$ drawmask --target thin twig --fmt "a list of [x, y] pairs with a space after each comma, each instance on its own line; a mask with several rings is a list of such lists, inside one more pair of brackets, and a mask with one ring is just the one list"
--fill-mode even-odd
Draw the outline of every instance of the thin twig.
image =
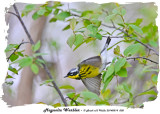
[[[28, 38], [29, 39], [31, 44], [34, 45], [35, 45], [35, 44], [32, 38], [25, 25], [21, 17], [15, 4], [13, 4], [14, 9], [18, 18], [21, 23], [22, 27], [23, 27], [26, 34], [27, 34]], [[68, 105], [62, 94], [60, 90], [55, 82], [56, 81], [52, 81], [52, 83], [54, 87], [58, 93], [61, 98], [61, 99], [65, 106], [69, 106]], [[46, 65], [44, 64], [42, 64], [44, 68], [44, 69], [51, 80], [52, 78], [53, 80], [53, 77], [50, 72]], [[41, 57], [43, 56], [39, 56], [40, 59], [45, 60]]]
[[8, 62], [11, 56], [19, 49], [21, 45], [27, 43], [31, 43], [29, 42], [24, 42], [22, 41], [18, 46], [10, 55], [7, 59], [7, 63]]
[[78, 105], [77, 101], [72, 98], [68, 97], [65, 98], [67, 98], [74, 102], [77, 107]]
[[[111, 38], [122, 38], [126, 36], [110, 36], [110, 37]], [[109, 36], [103, 36], [101, 37], [108, 38]]]
[[134, 59], [134, 60], [139, 58], [144, 59], [156, 64], [160, 64], [157, 62], [152, 60], [145, 57], [141, 57], [137, 56], [139, 57], [130, 57], [126, 58], [127, 60]]

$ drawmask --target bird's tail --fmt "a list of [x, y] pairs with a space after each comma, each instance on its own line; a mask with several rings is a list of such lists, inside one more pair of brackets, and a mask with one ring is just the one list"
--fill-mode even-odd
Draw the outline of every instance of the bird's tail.
[[101, 71], [104, 70], [105, 66], [106, 68], [107, 62], [107, 49], [109, 45], [111, 40], [110, 35], [107, 39], [107, 40], [104, 47], [101, 52], [100, 54], [102, 61], [102, 66]]

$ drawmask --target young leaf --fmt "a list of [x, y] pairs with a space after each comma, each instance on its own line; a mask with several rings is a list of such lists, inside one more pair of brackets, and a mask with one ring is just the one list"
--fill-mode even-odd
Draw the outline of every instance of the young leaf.
[[112, 79], [113, 79], [114, 75], [112, 75], [108, 77], [104, 83], [104, 86], [102, 90], [103, 94], [105, 92], [106, 88]]
[[55, 9], [54, 13], [52, 14], [57, 15], [58, 14], [60, 9]]
[[80, 34], [76, 34], [74, 45], [76, 46], [82, 43], [84, 39], [82, 35]]
[[38, 12], [36, 12], [32, 15], [32, 19], [35, 20], [36, 20], [40, 17], [42, 17], [36, 13]]
[[34, 58], [28, 57], [22, 59], [21, 60], [15, 61], [15, 63], [19, 63], [19, 66], [23, 68], [23, 67], [30, 66], [32, 63], [32, 59]]
[[129, 46], [125, 49], [123, 53], [124, 53], [125, 56], [130, 56], [136, 54], [141, 48], [141, 44], [139, 43], [135, 44], [133, 44]]
[[18, 59], [20, 57], [16, 54], [12, 54], [9, 59], [12, 61], [10, 62], [12, 62]]
[[67, 25], [67, 26], [63, 28], [63, 31], [70, 29], [70, 25]]
[[86, 91], [84, 91], [80, 93], [82, 94], [82, 95], [85, 100], [89, 100], [90, 99], [98, 101], [100, 101], [100, 99], [97, 94], [96, 94], [92, 92]]
[[58, 19], [54, 17], [50, 19], [49, 22], [51, 23], [52, 22], [56, 22], [57, 20]]
[[70, 47], [71, 49], [75, 41], [75, 36], [73, 35], [69, 37], [67, 41], [67, 43]]
[[35, 64], [31, 64], [31, 69], [34, 74], [38, 74], [39, 70], [38, 66]]
[[70, 12], [64, 11], [55, 16], [58, 20], [64, 21], [67, 17], [71, 16]]
[[114, 53], [115, 55], [119, 55], [120, 53], [120, 46], [119, 48], [118, 44], [116, 48], [114, 48]]
[[64, 86], [60, 86], [59, 89], [73, 89], [74, 91], [74, 87], [70, 85], [62, 85]]
[[17, 44], [10, 44], [6, 47], [5, 52], [8, 52], [12, 50], [17, 48], [19, 45]]
[[150, 91], [143, 92], [139, 94], [138, 95], [138, 96], [145, 95], [150, 94], [148, 95], [153, 95], [157, 96], [157, 93], [153, 90], [148, 90]]
[[133, 29], [135, 30], [133, 31], [139, 32], [137, 33], [143, 34], [143, 32], [141, 28], [133, 24], [129, 24], [129, 26]]
[[11, 78], [16, 79], [12, 77], [13, 76], [7, 75], [6, 79], [7, 79]]
[[115, 64], [115, 72], [116, 74], [119, 70], [120, 72], [120, 69], [124, 66], [126, 62], [126, 58], [122, 58], [118, 59], [118, 60]]
[[96, 33], [95, 38], [101, 40], [102, 40], [102, 35], [100, 33]]
[[39, 10], [38, 9], [37, 14], [42, 16], [43, 15], [44, 15], [46, 11], [47, 10], [43, 8]]
[[32, 50], [35, 52], [38, 51], [41, 45], [40, 40], [34, 45]]
[[61, 104], [59, 103], [54, 104], [52, 105], [54, 108], [61, 107]]
[[113, 74], [114, 72], [114, 65], [112, 63], [107, 69], [106, 73], [104, 77], [104, 82], [106, 82], [107, 78]]
[[9, 66], [8, 70], [12, 71], [13, 73], [18, 74], [18, 71], [14, 68], [11, 66]]
[[70, 22], [70, 27], [73, 31], [75, 29], [76, 23], [76, 19], [74, 18], [72, 18]]
[[87, 28], [91, 33], [95, 35], [97, 33], [98, 29], [98, 27], [94, 26], [96, 25], [91, 24], [87, 26]]
[[54, 79], [49, 79], [51, 80], [46, 80], [41, 84], [39, 85], [41, 86], [45, 84], [51, 83], [53, 80]]
[[87, 19], [84, 19], [83, 22], [84, 27], [86, 27], [92, 23]]
[[121, 68], [123, 69], [119, 69], [121, 70], [116, 73], [117, 74], [119, 75], [117, 76], [123, 77], [127, 77], [128, 75], [127, 74], [127, 70], [125, 68]]
[[71, 98], [73, 98], [75, 95], [75, 93], [71, 92], [72, 93], [67, 93], [67, 96]]

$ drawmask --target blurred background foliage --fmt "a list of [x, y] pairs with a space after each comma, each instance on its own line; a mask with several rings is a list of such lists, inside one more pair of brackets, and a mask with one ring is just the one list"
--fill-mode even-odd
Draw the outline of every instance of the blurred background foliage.
[[[3, 99], [11, 106], [36, 103], [42, 103], [52, 105], [55, 107], [64, 106], [58, 95], [50, 83], [53, 80], [49, 80], [42, 68], [42, 63], [47, 64], [52, 75], [62, 93], [70, 106], [99, 105], [117, 105], [137, 108], [138, 107], [143, 107], [143, 102], [155, 100], [157, 96], [157, 92], [156, 88], [159, 69], [158, 64], [158, 28], [156, 24], [157, 10], [157, 6], [153, 3], [133, 3], [129, 4], [107, 3], [102, 4], [79, 2], [71, 3], [51, 2], [47, 2], [41, 5], [17, 3], [20, 12], [25, 24], [34, 36], [35, 31], [41, 29], [39, 38], [34, 46], [31, 46], [32, 54], [30, 55], [26, 54], [25, 52], [28, 48], [23, 45], [28, 44], [27, 39], [23, 32], [23, 28], [19, 27], [18, 19], [12, 16], [8, 17], [11, 14], [6, 14], [6, 22], [10, 24], [8, 40], [8, 45], [5, 51], [9, 62], [9, 66], [6, 81], [3, 86], [4, 92]], [[99, 54], [108, 36], [111, 36], [112, 40], [108, 50], [108, 62], [111, 62], [104, 71], [102, 76], [101, 95], [99, 96], [91, 92], [87, 91], [83, 84], [79, 80], [65, 79], [63, 78], [71, 68], [76, 67], [77, 64], [83, 60]], [[28, 101], [24, 101], [25, 97], [20, 97], [19, 93], [23, 90], [18, 89], [22, 80], [23, 69], [28, 67], [34, 75], [29, 84], [28, 82], [24, 82], [30, 85], [30, 93], [26, 91], [31, 96]], [[45, 18], [44, 25], [40, 26], [42, 18]], [[41, 54], [45, 60], [45, 61], [38, 58]], [[12, 5], [9, 11], [13, 11]], [[17, 101], [23, 101], [18, 105]], [[19, 29], [18, 35], [15, 35]], [[36, 52], [40, 50], [39, 54]]]

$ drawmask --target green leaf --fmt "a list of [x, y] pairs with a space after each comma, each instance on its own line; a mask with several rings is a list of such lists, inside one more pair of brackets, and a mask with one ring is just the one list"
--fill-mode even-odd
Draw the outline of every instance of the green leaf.
[[45, 55], [49, 55], [46, 53], [36, 53], [32, 55], [35, 57]]
[[112, 14], [108, 16], [105, 18], [105, 21], [108, 22], [116, 17], [116, 14]]
[[96, 101], [96, 105], [110, 105], [109, 102], [105, 101]]
[[121, 68], [124, 68], [132, 67], [132, 65], [126, 61], [125, 65]]
[[19, 63], [19, 66], [23, 68], [23, 67], [30, 66], [32, 63], [32, 59], [34, 58], [28, 57], [22, 59], [21, 60], [15, 61], [15, 63]]
[[6, 47], [5, 52], [8, 52], [15, 49], [20, 45], [17, 44], [10, 44]]
[[54, 13], [52, 14], [57, 15], [58, 14], [60, 9], [55, 9]]
[[113, 79], [114, 75], [112, 75], [108, 77], [104, 83], [104, 85], [102, 91], [104, 93], [108, 85], [112, 79]]
[[142, 23], [143, 19], [139, 18], [137, 18], [136, 22], [134, 23], [137, 27], [138, 26]]
[[84, 26], [86, 27], [92, 23], [87, 19], [84, 19], [83, 22]]
[[23, 52], [17, 52], [18, 55], [22, 57], [23, 57], [25, 56], [21, 53]]
[[60, 86], [59, 89], [73, 89], [74, 91], [74, 87], [70, 85], [62, 85], [64, 86]]
[[36, 61], [41, 64], [45, 64], [45, 61], [41, 59], [38, 59], [37, 57]]
[[14, 68], [11, 66], [9, 66], [8, 70], [9, 70], [14, 73], [17, 74], [18, 74], [18, 71]]
[[157, 96], [157, 93], [153, 90], [148, 90], [150, 91], [143, 92], [139, 94], [138, 95], [138, 96], [145, 95], [153, 95]]
[[80, 34], [76, 34], [74, 45], [76, 46], [82, 43], [84, 39], [82, 35]]
[[102, 35], [100, 33], [96, 33], [95, 38], [101, 40], [102, 40]]
[[124, 66], [126, 62], [126, 58], [122, 58], [118, 59], [118, 60], [115, 64], [115, 72], [116, 74], [119, 70], [120, 72], [120, 69]]
[[72, 11], [77, 13], [81, 13], [81, 11], [79, 11], [76, 9], [69, 9]]
[[73, 35], [69, 37], [67, 41], [67, 43], [70, 47], [71, 49], [75, 41], [75, 36]]
[[126, 13], [126, 10], [123, 8], [122, 7], [121, 12], [121, 13], [123, 17]]
[[11, 76], [11, 75], [7, 75], [6, 79], [7, 79], [11, 78], [16, 79]]
[[12, 61], [10, 62], [12, 62], [18, 59], [20, 57], [14, 53], [14, 54], [11, 55], [9, 59]]
[[107, 78], [113, 74], [114, 72], [114, 65], [112, 63], [107, 69], [106, 73], [104, 77], [104, 82], [106, 82]]
[[67, 25], [67, 26], [63, 28], [63, 31], [70, 29], [70, 25]]
[[38, 74], [39, 70], [38, 66], [35, 64], [31, 64], [31, 69], [34, 74]]
[[25, 10], [30, 11], [34, 10], [36, 6], [35, 4], [29, 4], [25, 6]]
[[117, 74], [119, 75], [117, 76], [123, 77], [127, 77], [128, 75], [127, 74], [127, 70], [125, 68], [121, 68], [123, 69], [119, 69], [121, 70], [116, 73]]
[[35, 20], [36, 20], [40, 17], [42, 17], [36, 13], [38, 12], [36, 12], [32, 15], [32, 19]]
[[64, 11], [55, 16], [58, 20], [64, 21], [67, 17], [71, 16], [70, 12]]
[[129, 87], [126, 83], [123, 84], [123, 88], [127, 93], [131, 93], [131, 89]]
[[67, 95], [69, 98], [73, 98], [75, 95], [75, 93], [71, 92], [72, 93], [67, 93]]
[[119, 55], [120, 53], [120, 46], [119, 48], [118, 44], [116, 48], [114, 48], [114, 53], [115, 55]]
[[42, 14], [43, 16], [46, 11], [47, 10], [43, 8], [39, 10], [38, 9], [37, 14], [42, 16]]
[[98, 28], [101, 24], [101, 20], [100, 22], [98, 19], [91, 19], [92, 24], [96, 25]]
[[92, 92], [86, 91], [81, 92], [82, 95], [85, 100], [89, 100], [90, 99], [98, 101], [101, 101], [97, 94], [96, 94]]
[[54, 17], [50, 19], [49, 22], [51, 23], [52, 22], [56, 22], [57, 20], [58, 19]]
[[35, 52], [39, 50], [41, 45], [40, 40], [33, 46], [32, 50]]
[[51, 80], [46, 80], [41, 84], [39, 85], [41, 86], [45, 84], [51, 83], [53, 80], [54, 79], [49, 79]]
[[29, 4], [28, 6], [27, 4], [22, 12], [21, 16], [24, 17], [22, 16], [27, 16], [29, 12], [30, 12], [36, 8], [36, 5], [32, 4]]
[[59, 103], [54, 104], [52, 105], [54, 108], [61, 107], [61, 104]]
[[93, 11], [89, 10], [85, 10], [87, 11], [83, 11], [81, 15], [81, 17], [85, 17], [89, 18], [92, 13], [93, 15]]
[[97, 33], [98, 29], [98, 27], [94, 26], [96, 25], [91, 24], [87, 26], [87, 28], [91, 33], [95, 35]]
[[70, 22], [70, 27], [73, 31], [75, 29], [76, 23], [76, 19], [74, 18], [72, 18]]
[[128, 57], [129, 56], [136, 54], [141, 48], [141, 44], [139, 43], [135, 44], [133, 44], [129, 46], [125, 49], [123, 53], [124, 53], [124, 55]]
[[129, 24], [129, 25], [132, 29], [138, 33], [143, 34], [143, 32], [141, 28], [133, 24]]

